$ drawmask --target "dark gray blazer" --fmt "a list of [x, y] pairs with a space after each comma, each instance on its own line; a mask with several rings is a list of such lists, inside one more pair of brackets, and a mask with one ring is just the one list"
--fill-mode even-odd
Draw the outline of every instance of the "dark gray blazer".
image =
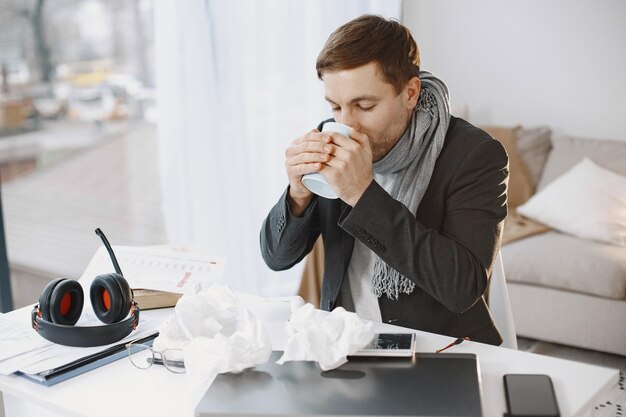
[[507, 213], [506, 196], [508, 177], [508, 158], [503, 146], [485, 132], [458, 118], [452, 117], [443, 148], [437, 161], [431, 180], [415, 216], [373, 180], [353, 209], [339, 199], [331, 200], [316, 196], [300, 218], [291, 215], [286, 191], [264, 221], [260, 236], [262, 256], [272, 270], [288, 269], [306, 257], [321, 232], [325, 250], [325, 261], [321, 300], [321, 308], [331, 310], [338, 305], [351, 308], [351, 298], [345, 277], [356, 237], [391, 266], [415, 283], [416, 287], [412, 294], [401, 294], [396, 301], [383, 296], [378, 299], [383, 322], [455, 337], [469, 336], [471, 340], [498, 345], [502, 342], [486, 303], [492, 268], [500, 245], [503, 223]]

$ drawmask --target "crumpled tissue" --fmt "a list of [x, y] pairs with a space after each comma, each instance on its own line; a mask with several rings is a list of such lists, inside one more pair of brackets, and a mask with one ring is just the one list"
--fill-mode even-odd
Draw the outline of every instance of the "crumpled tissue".
[[211, 286], [195, 294], [184, 294], [177, 303], [173, 314], [159, 329], [160, 334], [154, 341], [153, 348], [157, 351], [172, 348], [182, 349], [188, 381], [192, 390], [206, 389], [213, 381], [218, 374], [228, 372], [239, 372], [245, 369], [267, 361], [271, 353], [271, 340], [261, 321], [252, 314], [238, 299], [232, 290], [226, 286]]
[[312, 304], [306, 304], [293, 311], [287, 327], [289, 336], [283, 354], [277, 363], [282, 365], [286, 362], [299, 360], [310, 361], [317, 361], [323, 371], [334, 369], [347, 362], [347, 356], [351, 355], [364, 348], [374, 337], [372, 322], [361, 320], [356, 313], [350, 313], [340, 306], [329, 313], [325, 311], [316, 310]]

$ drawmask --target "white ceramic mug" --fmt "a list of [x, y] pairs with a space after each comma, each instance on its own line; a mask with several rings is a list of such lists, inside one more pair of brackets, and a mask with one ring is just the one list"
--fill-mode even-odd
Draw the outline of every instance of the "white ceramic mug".
[[[332, 189], [323, 175], [318, 172], [304, 175], [301, 180], [304, 186], [312, 192], [322, 197], [330, 199], [337, 199], [338, 197]], [[349, 134], [350, 127], [341, 123], [333, 122], [328, 122], [323, 125], [322, 132], [336, 132], [346, 137], [350, 137]]]

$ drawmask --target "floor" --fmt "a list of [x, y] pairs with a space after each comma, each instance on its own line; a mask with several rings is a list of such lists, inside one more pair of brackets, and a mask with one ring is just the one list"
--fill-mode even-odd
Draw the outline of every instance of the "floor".
[[626, 372], [626, 356], [617, 355], [590, 350], [582, 349], [569, 346], [518, 337], [518, 350], [570, 360], [601, 366], [620, 369], [622, 372]]

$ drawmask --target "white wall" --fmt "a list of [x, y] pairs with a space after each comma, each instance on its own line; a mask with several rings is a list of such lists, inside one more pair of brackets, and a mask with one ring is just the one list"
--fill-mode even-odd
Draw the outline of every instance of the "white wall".
[[475, 124], [523, 125], [527, 126], [548, 125], [556, 132], [582, 137], [626, 140], [626, 2], [622, 0], [502, 0], [404, 0], [403, 22], [410, 28], [420, 48], [422, 69], [430, 71], [442, 78], [449, 86], [453, 111], [461, 112], [466, 105], [468, 119]]

